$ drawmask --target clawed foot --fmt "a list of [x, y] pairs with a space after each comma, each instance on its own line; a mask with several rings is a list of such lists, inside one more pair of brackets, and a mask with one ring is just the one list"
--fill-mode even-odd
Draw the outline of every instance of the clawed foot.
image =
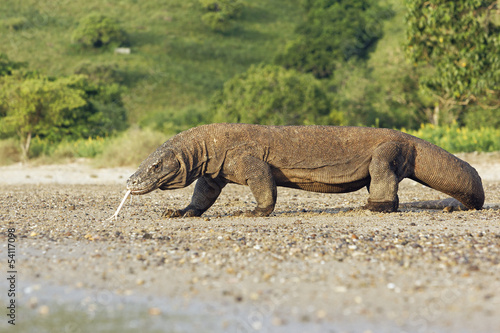
[[368, 201], [368, 203], [362, 208], [375, 212], [382, 212], [384, 213], [397, 212], [398, 204], [398, 202], [372, 202]]
[[253, 214], [253, 211], [237, 211], [233, 213], [233, 216], [238, 217], [252, 217], [257, 215]]
[[166, 209], [165, 210], [162, 214], [161, 217], [166, 218], [182, 217], [184, 214], [184, 212], [182, 210]]
[[272, 212], [274, 208], [275, 207], [269, 208], [258, 208], [258, 207], [253, 210], [249, 211], [238, 211], [233, 214], [234, 216], [247, 217], [265, 217], [269, 216]]
[[166, 218], [187, 217], [197, 217], [201, 216], [202, 212], [199, 211], [194, 209], [190, 209], [186, 210], [182, 209], [181, 210], [177, 209], [167, 209], [162, 213], [161, 217]]

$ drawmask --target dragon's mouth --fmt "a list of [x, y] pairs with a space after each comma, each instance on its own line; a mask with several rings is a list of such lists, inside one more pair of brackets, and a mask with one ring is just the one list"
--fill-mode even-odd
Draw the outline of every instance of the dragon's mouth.
[[156, 188], [138, 189], [134, 189], [126, 188], [131, 191], [130, 192], [131, 195], [141, 195], [149, 193], [155, 190]]
[[132, 195], [141, 195], [149, 193], [157, 189], [158, 187], [158, 182], [150, 182], [152, 183], [144, 184], [128, 184], [127, 186], [127, 190], [129, 190]]
[[130, 190], [131, 195], [141, 195], [146, 194], [153, 191], [157, 189], [162, 189], [162, 190], [174, 188], [180, 188], [184, 187], [182, 181], [175, 178], [177, 174], [175, 173], [170, 173], [152, 181], [142, 182], [139, 180], [140, 178], [131, 177], [127, 182], [127, 190]]

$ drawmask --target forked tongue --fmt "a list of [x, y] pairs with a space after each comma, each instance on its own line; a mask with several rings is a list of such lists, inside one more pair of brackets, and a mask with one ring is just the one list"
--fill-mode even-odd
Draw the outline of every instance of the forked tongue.
[[119, 212], [124, 204], [128, 196], [130, 195], [131, 191], [132, 190], [128, 190], [125, 195], [118, 208], [114, 214], [109, 218], [107, 220], [117, 219]]

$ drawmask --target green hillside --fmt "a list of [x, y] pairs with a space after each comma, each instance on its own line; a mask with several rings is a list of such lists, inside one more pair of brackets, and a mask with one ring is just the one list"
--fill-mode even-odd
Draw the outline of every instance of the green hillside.
[[[71, 75], [82, 61], [90, 61], [94, 64], [116, 64], [123, 77], [123, 82], [129, 89], [124, 98], [131, 123], [146, 121], [150, 118], [163, 120], [177, 113], [200, 112], [205, 109], [211, 95], [233, 76], [244, 71], [252, 64], [272, 61], [277, 50], [292, 36], [295, 26], [301, 15], [300, 0], [264, 0], [246, 1], [241, 16], [227, 33], [213, 32], [200, 20], [204, 12], [198, 0], [153, 0], [149, 1], [121, 0], [108, 1], [96, 0], [30, 0], [26, 1], [4, 0], [0, 2], [0, 22], [23, 18], [27, 21], [20, 30], [10, 29], [4, 25], [0, 38], [0, 52], [7, 54], [10, 59], [28, 62], [30, 68], [37, 69], [49, 75]], [[99, 12], [116, 19], [129, 36], [131, 54], [115, 54], [113, 47], [102, 50], [82, 49], [72, 43], [71, 36], [80, 18], [92, 12]], [[160, 112], [164, 117], [156, 116]]]

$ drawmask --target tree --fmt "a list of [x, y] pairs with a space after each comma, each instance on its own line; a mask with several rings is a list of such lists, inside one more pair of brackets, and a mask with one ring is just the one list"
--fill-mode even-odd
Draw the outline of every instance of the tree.
[[213, 122], [222, 122], [251, 123], [273, 125], [309, 125], [313, 124], [338, 125], [342, 123], [343, 119], [340, 113], [332, 109], [330, 98], [322, 84], [310, 74], [305, 74], [292, 70], [287, 70], [282, 67], [274, 65], [253, 65], [244, 73], [236, 76], [225, 83], [222, 90], [214, 95], [212, 103]]
[[25, 66], [25, 63], [20, 62], [12, 61], [6, 55], [2, 53], [0, 53], [0, 77], [2, 76], [11, 75], [14, 70], [21, 68]]
[[92, 81], [85, 76], [75, 76], [79, 78], [70, 85], [71, 88], [83, 91], [86, 104], [78, 108], [65, 110], [65, 124], [52, 133], [50, 139], [56, 141], [60, 141], [63, 137], [73, 139], [112, 135], [117, 132], [125, 130], [128, 126], [128, 122], [127, 111], [124, 106], [122, 99], [123, 87], [116, 83], [105, 83], [101, 81]]
[[98, 48], [113, 43], [120, 45], [126, 44], [128, 39], [127, 34], [123, 31], [115, 20], [104, 15], [96, 13], [92, 13], [82, 18], [79, 22], [78, 26], [74, 31], [72, 35], [73, 41], [84, 46]]
[[119, 68], [118, 64], [114, 62], [99, 62], [94, 59], [90, 60], [85, 60], [76, 65], [73, 71], [74, 74], [81, 74], [87, 76], [89, 80], [98, 84], [121, 83], [125, 82], [123, 72]]
[[67, 139], [75, 139], [110, 135], [116, 132], [124, 130], [128, 127], [127, 112], [122, 102], [123, 86], [113, 81], [118, 78], [116, 66], [108, 65], [91, 66], [87, 64], [83, 64], [76, 69], [89, 74], [74, 75], [66, 77], [50, 77], [23, 68], [25, 64], [9, 60], [6, 56], [0, 54], [0, 138], [15, 136], [19, 138], [24, 158], [28, 158], [32, 136], [37, 136], [52, 143]]
[[72, 78], [65, 78], [54, 80], [50, 80], [47, 76], [42, 76], [25, 79], [13, 76], [3, 79], [0, 97], [0, 103], [6, 111], [5, 117], [0, 119], [0, 132], [7, 133], [14, 133], [21, 139], [21, 147], [24, 158], [28, 158], [31, 139], [33, 135], [44, 134], [50, 132], [52, 128], [64, 125], [66, 120], [64, 116], [64, 111], [78, 108], [86, 104], [86, 102], [83, 97], [84, 92], [82, 90], [74, 89], [69, 86], [72, 82]]
[[[25, 66], [25, 63], [18, 62], [10, 60], [5, 54], [1, 53], [0, 54], [0, 97], [4, 88], [3, 88], [1, 83], [2, 77], [7, 76], [9, 76], [13, 74], [13, 72]], [[6, 106], [1, 103], [0, 104], [0, 119], [5, 116], [7, 111]]]
[[307, 0], [303, 2], [306, 13], [306, 20], [296, 28], [297, 38], [286, 45], [285, 51], [277, 56], [276, 63], [282, 65], [286, 68], [293, 68], [299, 71], [313, 74], [318, 78], [325, 78], [330, 77], [335, 69], [337, 63], [347, 61], [351, 59], [366, 59], [375, 46], [377, 41], [382, 35], [382, 21], [392, 16], [392, 12], [388, 8], [379, 8], [373, 0], [362, 0], [358, 1], [346, 0]]
[[203, 15], [202, 19], [211, 29], [215, 31], [224, 32], [230, 29], [232, 21], [239, 17], [241, 15], [243, 4], [240, 0], [200, 0], [200, 3], [204, 9], [208, 12]]
[[430, 99], [434, 107], [428, 110], [427, 115], [430, 122], [437, 125], [442, 122], [449, 123], [459, 120], [465, 106], [483, 101], [489, 107], [500, 108], [500, 27], [494, 23], [493, 15], [497, 9], [497, 0], [480, 1], [476, 0], [450, 1], [436, 0], [407, 0], [408, 13], [406, 17], [407, 27], [407, 55], [419, 70], [419, 85], [420, 93], [426, 98]]

